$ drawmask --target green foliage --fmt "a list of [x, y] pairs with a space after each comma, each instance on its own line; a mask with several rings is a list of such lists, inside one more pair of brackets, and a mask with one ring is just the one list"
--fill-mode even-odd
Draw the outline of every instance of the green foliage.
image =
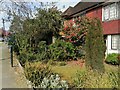
[[19, 54], [19, 50], [18, 45], [14, 42], [16, 42], [15, 39], [15, 35], [10, 35], [8, 41], [8, 45], [12, 46], [14, 51], [18, 54]]
[[66, 81], [65, 80], [61, 80], [59, 75], [57, 73], [56, 75], [52, 75], [49, 77], [48, 78], [44, 77], [44, 79], [43, 79], [41, 84], [40, 87], [41, 88], [68, 88], [68, 85]]
[[85, 63], [88, 70], [92, 70], [91, 69], [95, 71], [104, 72], [104, 67], [103, 63], [105, 50], [105, 46], [103, 36], [102, 28], [101, 23], [99, 19], [95, 18], [96, 19], [89, 20], [88, 24], [89, 22], [89, 24], [90, 25], [86, 26], [88, 30], [86, 37], [85, 48], [86, 53], [85, 56], [86, 54], [85, 58], [86, 56]]
[[48, 60], [47, 64], [50, 65], [57, 65], [57, 62], [56, 62], [52, 60]]
[[37, 60], [37, 54], [30, 53], [24, 52], [26, 51], [21, 51], [18, 57], [19, 59], [19, 61], [23, 67], [24, 67], [24, 66], [26, 62], [27, 61], [31, 62]]
[[84, 46], [76, 46], [75, 49], [75, 53], [77, 58], [85, 59], [85, 53]]
[[33, 87], [42, 88], [68, 88], [68, 85], [66, 81], [62, 80], [60, 80], [60, 78], [58, 74], [54, 75], [52, 73], [49, 67], [49, 66], [43, 64], [39, 62], [34, 62], [32, 63], [26, 62], [24, 70], [25, 75], [27, 79], [31, 82]]
[[86, 77], [86, 72], [85, 71], [79, 72], [79, 70], [76, 74], [76, 77], [74, 79], [74, 83], [75, 87], [84, 88], [85, 87]]
[[109, 64], [115, 65], [119, 65], [118, 56], [120, 54], [111, 53], [113, 54], [108, 54], [106, 59], [105, 62]]
[[30, 53], [28, 53], [27, 56], [27, 60], [31, 62], [32, 61], [36, 60], [37, 59], [36, 54]]
[[118, 73], [111, 72], [109, 73], [108, 74], [109, 77], [108, 77], [111, 83], [113, 89], [114, 88], [118, 88], [118, 87], [119, 83], [118, 85], [119, 81], [119, 75], [118, 77], [119, 73], [118, 75], [119, 71]]
[[[42, 60], [44, 60], [49, 58], [49, 52], [47, 52], [47, 45], [51, 44], [53, 34], [54, 36], [58, 36], [58, 34], [61, 29], [63, 25], [62, 21], [61, 12], [55, 8], [43, 9], [39, 8], [36, 15], [36, 18], [31, 19], [29, 18], [22, 19], [19, 15], [14, 15], [13, 18], [10, 28], [11, 33], [13, 33], [10, 38], [9, 44], [14, 46], [14, 51], [18, 53], [18, 54], [22, 52], [27, 52], [24, 54], [26, 54], [28, 58], [25, 59], [29, 61], [37, 59]], [[20, 57], [22, 63], [22, 55], [24, 56], [26, 55], [21, 54]], [[40, 41], [46, 41], [46, 43], [42, 42]], [[23, 63], [24, 63], [25, 58], [23, 57], [24, 58]]]
[[19, 56], [18, 56], [20, 64], [23, 66], [25, 65], [25, 63], [27, 60], [28, 59], [27, 56], [26, 52], [21, 52]]
[[51, 57], [50, 56], [48, 49], [48, 46], [47, 46], [45, 41], [40, 41], [39, 43], [38, 50], [37, 59], [40, 60], [47, 60]]
[[74, 83], [75, 87], [80, 88], [118, 88], [118, 73], [112, 72], [106, 72], [102, 74], [95, 72], [89, 72], [83, 71], [79, 71], [76, 73], [76, 77], [74, 79]]
[[52, 61], [53, 60], [59, 60], [64, 61], [66, 59], [73, 59], [75, 57], [74, 48], [74, 47], [71, 43], [60, 40], [55, 40], [57, 41], [49, 46], [49, 48]]
[[24, 70], [25, 71], [25, 75], [28, 80], [32, 82], [33, 86], [37, 87], [38, 86], [40, 85], [44, 77], [49, 77], [49, 76], [51, 73], [51, 71], [49, 67], [45, 65], [41, 64], [43, 63], [35, 62], [32, 63], [26, 62]]

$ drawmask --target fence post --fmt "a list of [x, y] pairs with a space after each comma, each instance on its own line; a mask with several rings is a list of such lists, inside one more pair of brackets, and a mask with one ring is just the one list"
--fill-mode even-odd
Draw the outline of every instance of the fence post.
[[11, 44], [10, 48], [11, 60], [11, 67], [13, 67], [13, 46]]

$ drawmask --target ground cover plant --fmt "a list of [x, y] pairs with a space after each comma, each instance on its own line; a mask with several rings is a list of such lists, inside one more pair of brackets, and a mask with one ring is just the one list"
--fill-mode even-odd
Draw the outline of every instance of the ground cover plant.
[[113, 54], [108, 54], [108, 55], [105, 61], [106, 63], [114, 65], [119, 65], [119, 54], [111, 53]]

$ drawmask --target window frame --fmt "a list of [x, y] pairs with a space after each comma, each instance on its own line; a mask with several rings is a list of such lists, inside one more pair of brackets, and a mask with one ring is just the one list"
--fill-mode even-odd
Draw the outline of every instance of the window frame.
[[[105, 6], [101, 9], [103, 10], [102, 13], [102, 17], [103, 19], [101, 20], [106, 21], [114, 20], [118, 18], [118, 3], [113, 3], [111, 4], [110, 4], [106, 6]], [[105, 10], [107, 7], [108, 11], [108, 19], [105, 19], [105, 14], [106, 14]], [[113, 12], [114, 15], [111, 19], [111, 8], [114, 7], [116, 8], [114, 9], [113, 10], [114, 14]], [[115, 10], [115, 11], [114, 12], [114, 10]]]
[[[120, 46], [119, 48], [120, 45], [120, 41], [119, 43], [120, 39], [120, 35], [111, 35], [111, 49], [114, 50], [120, 50]], [[115, 40], [116, 44], [115, 46], [117, 47], [113, 48], [113, 44], [114, 40], [113, 42], [113, 37], [115, 38], [116, 37], [116, 42]], [[115, 44], [115, 43], [114, 42], [114, 44]], [[114, 36], [115, 36], [115, 37], [114, 37]]]
[[[109, 6], [105, 6], [104, 9], [104, 13], [103, 17], [104, 19], [102, 20], [106, 21], [109, 20], [109, 16], [110, 18], [109, 13]], [[105, 10], [108, 9], [108, 18], [107, 19], [105, 18], [106, 14]]]

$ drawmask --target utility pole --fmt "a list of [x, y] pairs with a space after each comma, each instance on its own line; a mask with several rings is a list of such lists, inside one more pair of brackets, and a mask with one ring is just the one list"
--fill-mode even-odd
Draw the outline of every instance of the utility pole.
[[4, 41], [4, 37], [5, 27], [5, 19], [2, 18], [3, 27], [2, 30], [3, 31], [2, 34], [3, 41]]
[[5, 19], [2, 18], [3, 28], [4, 31], [5, 29]]

